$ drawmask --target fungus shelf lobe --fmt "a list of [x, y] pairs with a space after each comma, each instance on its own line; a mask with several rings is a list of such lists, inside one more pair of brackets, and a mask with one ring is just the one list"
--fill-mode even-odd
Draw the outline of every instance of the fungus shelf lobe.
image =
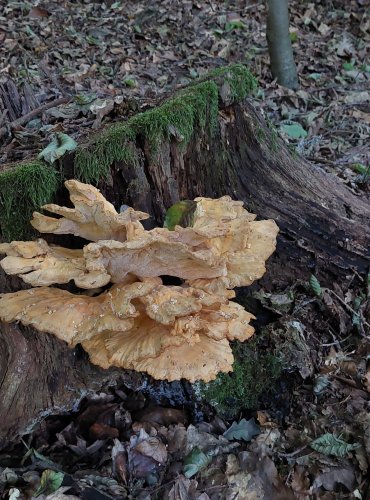
[[[235, 295], [233, 288], [250, 284], [265, 273], [265, 262], [274, 250], [278, 228], [274, 221], [255, 221], [255, 216], [244, 209], [242, 203], [225, 196], [218, 199], [196, 198], [191, 227], [157, 228], [146, 232], [140, 222], [149, 215], [129, 209], [119, 215], [95, 187], [72, 181], [66, 181], [75, 209], [46, 204], [45, 209], [62, 216], [58, 219], [34, 213], [33, 224], [39, 231], [82, 236], [93, 241], [77, 251], [51, 245], [41, 239], [31, 242], [13, 242], [0, 245], [0, 252], [7, 255], [0, 263], [7, 274], [17, 274], [34, 289], [0, 295], [0, 318], [7, 322], [18, 321], [42, 331], [51, 333], [72, 346], [80, 342], [89, 355], [92, 362], [104, 368], [114, 366], [146, 372], [158, 379], [176, 380], [185, 378], [192, 382], [200, 379], [206, 381], [214, 379], [218, 372], [232, 371], [233, 357], [229, 341], [246, 341], [255, 332], [249, 323], [254, 317], [238, 304], [230, 301]], [[65, 284], [72, 280], [82, 291], [74, 294], [48, 285]], [[162, 284], [161, 275], [176, 276], [184, 281], [181, 286], [167, 286]], [[99, 288], [111, 282], [111, 287], [102, 293]], [[92, 297], [85, 289], [91, 289]]]

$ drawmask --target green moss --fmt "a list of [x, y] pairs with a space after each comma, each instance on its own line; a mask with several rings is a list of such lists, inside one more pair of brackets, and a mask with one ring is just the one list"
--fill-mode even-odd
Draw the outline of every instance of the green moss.
[[217, 126], [218, 102], [218, 94], [220, 85], [227, 81], [230, 86], [230, 92], [233, 101], [240, 101], [257, 88], [256, 80], [246, 67], [240, 64], [236, 64], [228, 67], [213, 70], [192, 85], [180, 91], [173, 97], [160, 106], [134, 116], [126, 122], [113, 125], [95, 137], [85, 146], [78, 148], [75, 159], [75, 176], [84, 182], [95, 183], [108, 175], [111, 166], [115, 161], [135, 162], [134, 144], [139, 136], [148, 142], [151, 150], [154, 154], [161, 142], [168, 139], [172, 135], [178, 141], [182, 149], [186, 147], [196, 128], [205, 129], [212, 134]]
[[260, 143], [265, 142], [266, 142], [267, 138], [267, 136], [265, 132], [262, 127], [258, 125], [256, 128], [255, 133], [255, 135], [257, 139]]
[[277, 130], [273, 123], [267, 118], [266, 117], [266, 121], [267, 125], [271, 132], [271, 137], [270, 146], [273, 152], [277, 152], [278, 150], [278, 143], [279, 135]]
[[136, 137], [134, 130], [129, 127], [127, 123], [118, 123], [106, 129], [97, 135], [87, 144], [78, 148], [75, 157], [75, 177], [83, 182], [97, 184], [100, 179], [107, 177], [111, 166], [115, 161], [133, 162], [136, 160], [134, 150], [134, 146], [133, 142]]
[[195, 127], [214, 129], [217, 123], [218, 101], [218, 88], [214, 82], [206, 81], [196, 86], [179, 92], [177, 96], [169, 100], [162, 105], [146, 112], [137, 114], [127, 121], [108, 128], [91, 140], [89, 144], [78, 149], [75, 158], [75, 174], [77, 178], [85, 182], [97, 183], [100, 178], [106, 177], [112, 164], [116, 161], [135, 162], [134, 143], [137, 137], [141, 136], [149, 142], [150, 148], [154, 151], [158, 148], [162, 140], [167, 139], [172, 134], [179, 140], [182, 147], [186, 146], [192, 135]]
[[230, 87], [230, 92], [234, 102], [239, 102], [245, 99], [248, 95], [252, 94], [257, 90], [258, 84], [256, 79], [253, 75], [247, 68], [247, 67], [241, 64], [234, 64], [229, 66], [212, 70], [207, 73], [204, 78], [210, 79], [214, 78], [216, 79], [220, 78], [223, 82], [227, 82]]
[[211, 133], [217, 125], [218, 101], [218, 88], [215, 82], [211, 81], [206, 81], [179, 92], [177, 96], [166, 102], [161, 106], [135, 116], [129, 120], [129, 125], [135, 130], [136, 134], [144, 136], [148, 140], [150, 147], [155, 150], [163, 139], [167, 139], [173, 134], [179, 142], [182, 148], [186, 147], [196, 127], [203, 129], [208, 128]]
[[52, 201], [53, 196], [57, 189], [60, 181], [58, 172], [51, 167], [37, 160], [28, 163], [20, 164], [7, 170], [0, 172], [0, 222], [1, 232], [5, 240], [11, 240], [24, 239], [32, 233], [32, 229], [29, 223], [33, 211], [39, 209], [41, 205]]
[[256, 348], [257, 347], [250, 342], [246, 344], [238, 344], [233, 348], [236, 360], [233, 366], [233, 372], [229, 374], [222, 373], [217, 376], [216, 380], [201, 386], [201, 396], [215, 407], [220, 415], [225, 418], [233, 418], [237, 416], [242, 409], [257, 409], [259, 397], [273, 386], [273, 384], [281, 374], [281, 363], [278, 358], [271, 354], [262, 352]]
[[295, 145], [290, 143], [289, 145], [288, 143], [288, 148], [293, 159], [296, 160], [297, 160], [299, 156]]
[[[211, 134], [216, 130], [217, 124], [219, 90], [225, 82], [229, 84], [229, 92], [234, 102], [242, 100], [257, 87], [256, 80], [246, 67], [240, 64], [237, 64], [213, 70], [192, 85], [180, 91], [173, 97], [160, 106], [132, 117], [127, 122], [115, 124], [96, 135], [85, 145], [78, 148], [75, 155], [75, 177], [84, 182], [97, 184], [100, 179], [107, 177], [114, 162], [118, 161], [133, 164], [137, 161], [136, 142], [138, 138], [148, 141], [151, 152], [155, 152], [163, 140], [168, 140], [172, 135], [179, 143], [180, 148], [185, 148], [196, 129], [202, 129]], [[61, 179], [56, 170], [37, 160], [19, 165], [0, 173], [0, 225], [3, 236], [7, 239], [25, 238], [31, 231], [29, 220], [33, 211], [52, 199]]]

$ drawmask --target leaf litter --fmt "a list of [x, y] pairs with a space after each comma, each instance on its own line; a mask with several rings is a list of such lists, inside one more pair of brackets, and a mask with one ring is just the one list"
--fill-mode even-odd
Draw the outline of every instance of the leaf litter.
[[[76, 412], [48, 417], [20, 442], [0, 452], [0, 493], [3, 498], [31, 498], [47, 483], [58, 489], [45, 491], [37, 498], [168, 498], [172, 499], [265, 498], [270, 499], [365, 498], [369, 493], [368, 469], [370, 452], [369, 279], [353, 274], [342, 287], [322, 282], [316, 274], [286, 290], [256, 289], [253, 299], [261, 319], [257, 345], [239, 353], [239, 357], [269, 350], [281, 363], [281, 375], [266, 381], [255, 399], [225, 395], [218, 401], [206, 402], [196, 387], [168, 384], [162, 393], [151, 381], [134, 385], [126, 381], [85, 398]], [[194, 1], [60, 2], [49, 0], [36, 4], [8, 0], [0, 15], [0, 126], [9, 127], [1, 139], [0, 163], [6, 163], [44, 152], [49, 145], [49, 162], [73, 149], [89, 132], [152, 106], [159, 100], [213, 68], [236, 62], [246, 63], [259, 79], [260, 89], [254, 101], [292, 149], [329, 172], [334, 173], [355, 191], [367, 188], [369, 164], [370, 100], [369, 89], [370, 68], [368, 63], [370, 22], [364, 1], [290, 1], [292, 41], [301, 85], [296, 92], [281, 87], [271, 79], [265, 34], [265, 2], [198, 2]], [[27, 123], [10, 130], [9, 123], [52, 100], [68, 96], [68, 103], [49, 109]], [[231, 415], [224, 410], [234, 404], [237, 410]]]

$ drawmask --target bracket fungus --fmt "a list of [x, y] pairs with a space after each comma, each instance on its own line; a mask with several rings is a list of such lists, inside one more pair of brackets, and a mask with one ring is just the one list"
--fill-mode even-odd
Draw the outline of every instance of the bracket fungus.
[[[91, 240], [81, 249], [74, 250], [51, 245], [44, 240], [0, 244], [0, 253], [7, 254], [0, 263], [6, 273], [18, 275], [33, 288], [0, 295], [0, 319], [7, 322], [17, 321], [53, 335], [73, 346], [80, 343], [88, 353], [92, 362], [104, 368], [114, 366], [146, 372], [157, 379], [177, 380], [182, 379], [211, 381], [220, 372], [232, 371], [233, 357], [229, 341], [237, 340], [243, 342], [255, 332], [249, 322], [255, 317], [231, 299], [236, 296], [233, 287], [249, 285], [265, 273], [265, 262], [275, 249], [278, 228], [273, 220], [255, 221], [255, 216], [244, 209], [242, 203], [225, 196], [218, 199], [196, 198], [192, 204], [192, 227], [156, 228], [146, 232], [140, 221], [150, 216], [130, 208], [120, 213], [92, 186], [71, 179], [65, 182], [75, 209], [45, 204], [44, 209], [62, 217], [56, 218], [35, 213], [31, 222], [41, 233], [72, 234]], [[163, 284], [163, 274], [181, 278], [183, 284], [176, 286]], [[72, 280], [80, 289], [78, 293], [50, 285], [67, 284]]]

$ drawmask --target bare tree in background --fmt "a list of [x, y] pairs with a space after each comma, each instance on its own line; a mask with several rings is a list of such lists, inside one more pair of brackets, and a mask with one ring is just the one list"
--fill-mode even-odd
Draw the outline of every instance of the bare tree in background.
[[298, 81], [296, 68], [293, 56], [292, 46], [289, 31], [289, 21], [288, 0], [267, 0], [268, 15], [267, 16], [267, 39], [270, 58], [271, 71], [274, 77], [277, 78], [278, 83], [286, 87], [293, 89], [298, 88]]

